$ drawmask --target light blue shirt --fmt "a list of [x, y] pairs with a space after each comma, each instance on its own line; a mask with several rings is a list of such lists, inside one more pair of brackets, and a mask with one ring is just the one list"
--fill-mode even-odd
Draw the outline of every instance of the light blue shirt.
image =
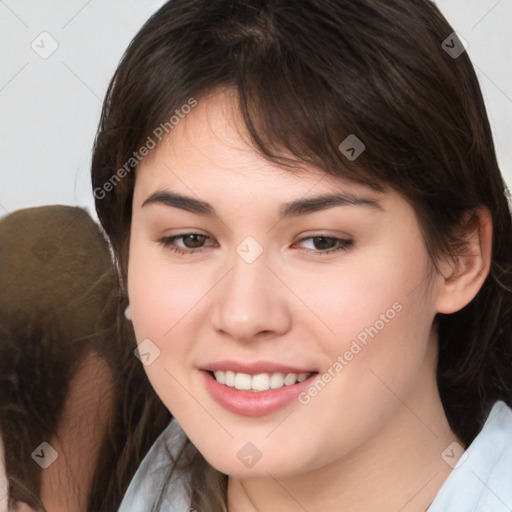
[[512, 512], [512, 409], [502, 401], [497, 401], [493, 406], [489, 415], [481, 431], [471, 444], [455, 466], [443, 485], [427, 512]]
[[[512, 410], [503, 401], [496, 401], [481, 431], [458, 461], [446, 480], [427, 512], [512, 512]], [[158, 496], [160, 488], [165, 479], [170, 463], [170, 459], [165, 446], [174, 454], [186, 435], [174, 419], [155, 442], [141, 464], [128, 488], [120, 508], [118, 512], [150, 512]], [[191, 510], [183, 480], [178, 477], [170, 486], [161, 509], [166, 512], [187, 512]]]

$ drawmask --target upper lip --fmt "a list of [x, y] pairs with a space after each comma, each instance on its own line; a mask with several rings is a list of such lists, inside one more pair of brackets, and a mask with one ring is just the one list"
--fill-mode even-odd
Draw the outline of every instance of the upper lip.
[[298, 374], [305, 373], [314, 373], [316, 370], [308, 368], [301, 368], [285, 365], [279, 363], [268, 361], [240, 362], [227, 360], [223, 360], [204, 365], [202, 369], [209, 371], [232, 371], [236, 373], [243, 373], [251, 375], [255, 375], [263, 373], [281, 373], [285, 374], [294, 373]]

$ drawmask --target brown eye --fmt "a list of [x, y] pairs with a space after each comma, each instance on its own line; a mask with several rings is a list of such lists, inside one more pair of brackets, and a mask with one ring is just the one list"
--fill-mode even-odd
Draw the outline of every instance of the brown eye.
[[197, 248], [202, 247], [205, 241], [208, 237], [204, 235], [200, 234], [190, 233], [192, 234], [185, 235], [181, 237], [186, 248], [193, 249]]
[[212, 239], [207, 235], [199, 233], [183, 233], [178, 235], [169, 237], [165, 237], [158, 240], [158, 243], [171, 251], [181, 255], [192, 255], [200, 253], [208, 249], [209, 246], [204, 243]]
[[298, 244], [303, 244], [307, 243], [310, 247], [303, 247], [310, 252], [319, 255], [327, 255], [339, 251], [348, 250], [353, 244], [355, 240], [347, 239], [342, 239], [341, 238], [320, 235], [316, 236], [311, 236], [299, 240]]
[[330, 249], [336, 246], [337, 242], [338, 241], [334, 238], [325, 237], [321, 236], [317, 236], [319, 237], [314, 237], [312, 238], [314, 247], [319, 250], [325, 250]]

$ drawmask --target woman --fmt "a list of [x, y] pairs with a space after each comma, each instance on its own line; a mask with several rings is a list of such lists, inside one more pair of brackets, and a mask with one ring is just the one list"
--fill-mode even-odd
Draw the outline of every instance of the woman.
[[245, 511], [296, 510], [349, 511], [506, 510], [512, 506], [512, 434], [511, 217], [478, 82], [462, 43], [429, 0], [285, 1], [170, 0], [143, 27], [127, 49], [107, 92], [93, 155], [92, 178], [98, 216], [111, 241], [130, 304], [135, 333], [152, 386], [175, 418], [144, 460], [123, 501], [121, 512], [154, 510]]

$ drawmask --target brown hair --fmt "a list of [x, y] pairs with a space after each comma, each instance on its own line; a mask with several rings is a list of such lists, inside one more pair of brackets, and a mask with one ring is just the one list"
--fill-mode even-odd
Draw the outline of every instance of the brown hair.
[[0, 425], [5, 444], [6, 470], [10, 485], [10, 504], [21, 501], [38, 510], [46, 508], [41, 501], [41, 469], [32, 459], [31, 453], [43, 442], [56, 435], [71, 380], [87, 354], [95, 354], [105, 361], [112, 375], [113, 389], [105, 389], [105, 394], [112, 393], [113, 403], [107, 432], [101, 439], [100, 457], [94, 470], [93, 481], [89, 489], [82, 489], [88, 496], [88, 511], [111, 512], [118, 508], [130, 480], [148, 449], [170, 420], [170, 415], [152, 389], [140, 363], [132, 352], [136, 346], [132, 327], [123, 316], [123, 309], [126, 305], [106, 241], [98, 227], [83, 209], [66, 206], [47, 206], [16, 211], [0, 220], [0, 355]]
[[[117, 256], [122, 277], [126, 280], [133, 189], [137, 162], [131, 157], [191, 96], [199, 101], [218, 87], [233, 90], [255, 149], [264, 157], [291, 170], [303, 163], [314, 165], [328, 172], [380, 190], [394, 188], [414, 207], [433, 265], [443, 253], [455, 257], [463, 244], [461, 223], [467, 213], [484, 204], [493, 215], [492, 261], [489, 274], [475, 299], [455, 314], [435, 316], [439, 342], [437, 381], [446, 416], [455, 433], [468, 445], [478, 433], [493, 403], [499, 398], [512, 405], [512, 230], [511, 217], [484, 103], [475, 72], [467, 54], [451, 55], [442, 44], [447, 38], [452, 47], [460, 42], [435, 5], [430, 0], [306, 0], [299, 2], [280, 0], [171, 0], [153, 15], [131, 42], [110, 83], [104, 103], [93, 154], [92, 177], [97, 212]], [[192, 466], [195, 478], [192, 506], [203, 511], [224, 510], [225, 496], [213, 490], [221, 475], [205, 480], [201, 455], [196, 453]], [[352, 133], [367, 146], [357, 160], [351, 161], [337, 147]], [[116, 182], [107, 193], [104, 184]]]

